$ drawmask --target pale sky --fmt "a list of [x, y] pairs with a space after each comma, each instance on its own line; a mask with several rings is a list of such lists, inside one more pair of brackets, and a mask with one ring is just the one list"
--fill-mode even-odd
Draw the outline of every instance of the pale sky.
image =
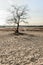
[[[43, 25], [43, 0], [0, 0], [0, 25], [4, 25], [6, 21], [6, 19], [8, 15], [8, 10], [7, 10], [12, 4], [17, 5], [28, 5], [29, 10], [30, 8], [29, 14], [30, 12], [30, 17], [28, 21], [30, 25]], [[22, 22], [22, 24], [23, 24], [23, 23]]]

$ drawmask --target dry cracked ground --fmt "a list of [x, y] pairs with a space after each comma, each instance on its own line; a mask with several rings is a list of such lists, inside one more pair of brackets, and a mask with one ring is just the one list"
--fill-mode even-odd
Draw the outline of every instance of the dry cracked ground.
[[0, 31], [0, 65], [43, 65], [43, 32], [39, 31], [24, 31], [24, 33], [19, 35], [12, 34], [15, 32], [11, 31], [13, 32], [9, 31]]

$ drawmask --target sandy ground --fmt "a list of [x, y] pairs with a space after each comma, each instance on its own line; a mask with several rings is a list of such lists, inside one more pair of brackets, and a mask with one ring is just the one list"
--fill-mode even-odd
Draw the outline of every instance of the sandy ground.
[[40, 31], [24, 31], [22, 32], [26, 34], [19, 35], [15, 35], [13, 33], [15, 32], [11, 31], [0, 31], [0, 65], [43, 65], [43, 30], [42, 32]]

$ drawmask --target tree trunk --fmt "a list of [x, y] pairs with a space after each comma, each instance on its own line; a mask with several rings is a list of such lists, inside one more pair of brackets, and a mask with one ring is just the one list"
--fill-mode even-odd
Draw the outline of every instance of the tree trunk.
[[19, 23], [18, 21], [17, 28], [16, 32], [19, 33]]
[[19, 33], [19, 20], [21, 19], [18, 19], [17, 28], [15, 33]]

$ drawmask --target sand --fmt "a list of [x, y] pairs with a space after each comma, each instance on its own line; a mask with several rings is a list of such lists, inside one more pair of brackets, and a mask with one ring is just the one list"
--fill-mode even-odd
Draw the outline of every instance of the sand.
[[[43, 31], [41, 32], [41, 31], [22, 31], [24, 33], [19, 35], [15, 35], [15, 34], [13, 34], [14, 32], [13, 31], [0, 31], [0, 65], [43, 65]], [[24, 34], [25, 33], [25, 34]]]

